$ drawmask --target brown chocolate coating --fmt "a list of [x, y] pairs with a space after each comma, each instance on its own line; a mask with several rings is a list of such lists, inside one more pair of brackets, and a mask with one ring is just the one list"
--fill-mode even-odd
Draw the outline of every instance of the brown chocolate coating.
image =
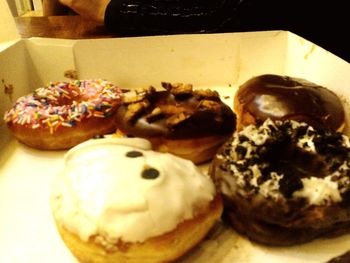
[[[204, 90], [193, 91], [191, 86], [182, 85], [172, 86], [172, 84], [164, 83], [166, 90], [156, 91], [152, 88], [147, 91], [141, 91], [131, 99], [131, 103], [126, 99], [123, 105], [118, 108], [116, 121], [118, 129], [125, 134], [143, 138], [162, 137], [168, 139], [182, 139], [201, 138], [209, 136], [222, 136], [231, 135], [235, 128], [236, 122], [236, 118], [231, 108], [222, 102], [219, 97], [218, 93], [208, 90]], [[181, 86], [180, 92], [176, 89]]]
[[[210, 166], [209, 173], [223, 197], [224, 203], [224, 218], [228, 220], [235, 230], [254, 241], [270, 245], [284, 246], [304, 243], [319, 237], [348, 233], [350, 229], [350, 148], [345, 137], [340, 133], [329, 130], [316, 130], [306, 124], [293, 121], [275, 121], [267, 120], [260, 126], [250, 126], [235, 134], [219, 149]], [[329, 192], [322, 187], [330, 179], [335, 186], [336, 192]]]
[[350, 251], [348, 251], [343, 254], [333, 258], [326, 262], [329, 263], [349, 263], [350, 261]]
[[298, 121], [303, 121], [316, 128], [329, 128], [333, 130], [341, 131], [344, 127], [344, 120], [345, 116], [343, 107], [341, 102], [337, 95], [326, 88], [303, 79], [269, 74], [265, 74], [252, 78], [239, 87], [235, 97], [234, 107], [238, 118], [238, 125], [240, 128], [250, 124], [260, 123], [268, 118], [275, 120], [283, 120], [292, 119]]
[[[330, 224], [329, 226], [321, 228], [314, 228], [310, 225], [306, 225], [303, 227], [288, 227], [284, 225], [276, 224], [261, 220], [251, 215], [252, 211], [245, 211], [232, 206], [232, 202], [225, 200], [224, 205], [232, 208], [224, 210], [223, 219], [226, 221], [239, 233], [247, 237], [251, 240], [265, 245], [278, 246], [291, 246], [306, 243], [318, 238], [328, 238], [338, 236], [344, 234], [348, 234], [350, 230], [350, 222], [346, 221], [339, 223]], [[341, 262], [350, 262], [348, 261], [338, 261]], [[333, 213], [338, 211], [329, 211]]]

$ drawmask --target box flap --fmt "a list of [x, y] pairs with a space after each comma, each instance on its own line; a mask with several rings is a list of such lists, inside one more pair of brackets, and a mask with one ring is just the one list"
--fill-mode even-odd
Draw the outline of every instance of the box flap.
[[20, 38], [17, 28], [7, 2], [8, 1], [0, 1], [0, 18], [1, 16], [0, 25], [0, 48], [7, 42], [17, 40]]

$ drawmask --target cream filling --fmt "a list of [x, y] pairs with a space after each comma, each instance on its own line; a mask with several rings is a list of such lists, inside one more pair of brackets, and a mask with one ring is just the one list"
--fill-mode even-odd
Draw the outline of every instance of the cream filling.
[[[169, 154], [158, 153], [150, 150], [150, 145], [148, 141], [142, 139], [118, 138], [92, 140], [77, 146], [68, 152], [65, 158], [65, 168], [59, 173], [52, 197], [52, 210], [58, 222], [85, 241], [94, 235], [101, 235], [111, 242], [115, 242], [119, 239], [125, 242], [142, 242], [151, 237], [158, 236], [175, 229], [177, 225], [183, 221], [195, 217], [196, 209], [207, 206], [213, 200], [215, 193], [215, 188], [209, 177], [203, 173], [191, 162]], [[146, 179], [142, 177], [142, 172], [148, 168], [156, 169], [159, 173], [155, 179]], [[125, 155], [131, 151], [142, 152], [142, 156], [131, 158]]]

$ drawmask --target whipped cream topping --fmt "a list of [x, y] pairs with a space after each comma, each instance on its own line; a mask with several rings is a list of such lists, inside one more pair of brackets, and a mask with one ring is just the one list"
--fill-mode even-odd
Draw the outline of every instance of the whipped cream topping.
[[107, 244], [112, 244], [120, 240], [124, 242], [142, 242], [151, 237], [158, 236], [175, 229], [177, 225], [185, 220], [193, 218], [202, 208], [207, 207], [214, 197], [215, 193], [215, 187], [208, 175], [204, 174], [191, 162], [169, 154], [155, 152], [150, 150], [151, 146], [148, 141], [136, 138], [106, 138], [87, 141], [71, 149], [65, 156], [65, 167], [60, 173], [55, 184], [51, 201], [52, 211], [58, 223], [63, 225], [67, 230], [78, 235], [84, 242], [93, 236], [103, 237]]

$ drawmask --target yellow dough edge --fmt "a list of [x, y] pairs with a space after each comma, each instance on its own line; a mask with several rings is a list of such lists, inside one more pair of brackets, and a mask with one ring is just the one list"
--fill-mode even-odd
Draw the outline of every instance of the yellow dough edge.
[[[78, 258], [80, 262], [89, 263], [116, 263], [120, 262], [127, 263], [141, 263], [170, 262], [177, 259], [186, 253], [200, 242], [204, 238], [215, 223], [221, 216], [223, 208], [221, 197], [217, 195], [207, 208], [197, 216], [192, 219], [184, 221], [178, 225], [176, 229], [172, 231], [157, 237], [153, 237], [141, 243], [127, 243], [119, 242], [108, 251], [101, 245], [93, 241], [97, 238], [92, 238], [87, 242], [82, 241], [79, 237], [69, 231], [56, 221], [57, 228], [63, 240], [72, 253]], [[139, 226], [142, 227], [142, 221]]]

